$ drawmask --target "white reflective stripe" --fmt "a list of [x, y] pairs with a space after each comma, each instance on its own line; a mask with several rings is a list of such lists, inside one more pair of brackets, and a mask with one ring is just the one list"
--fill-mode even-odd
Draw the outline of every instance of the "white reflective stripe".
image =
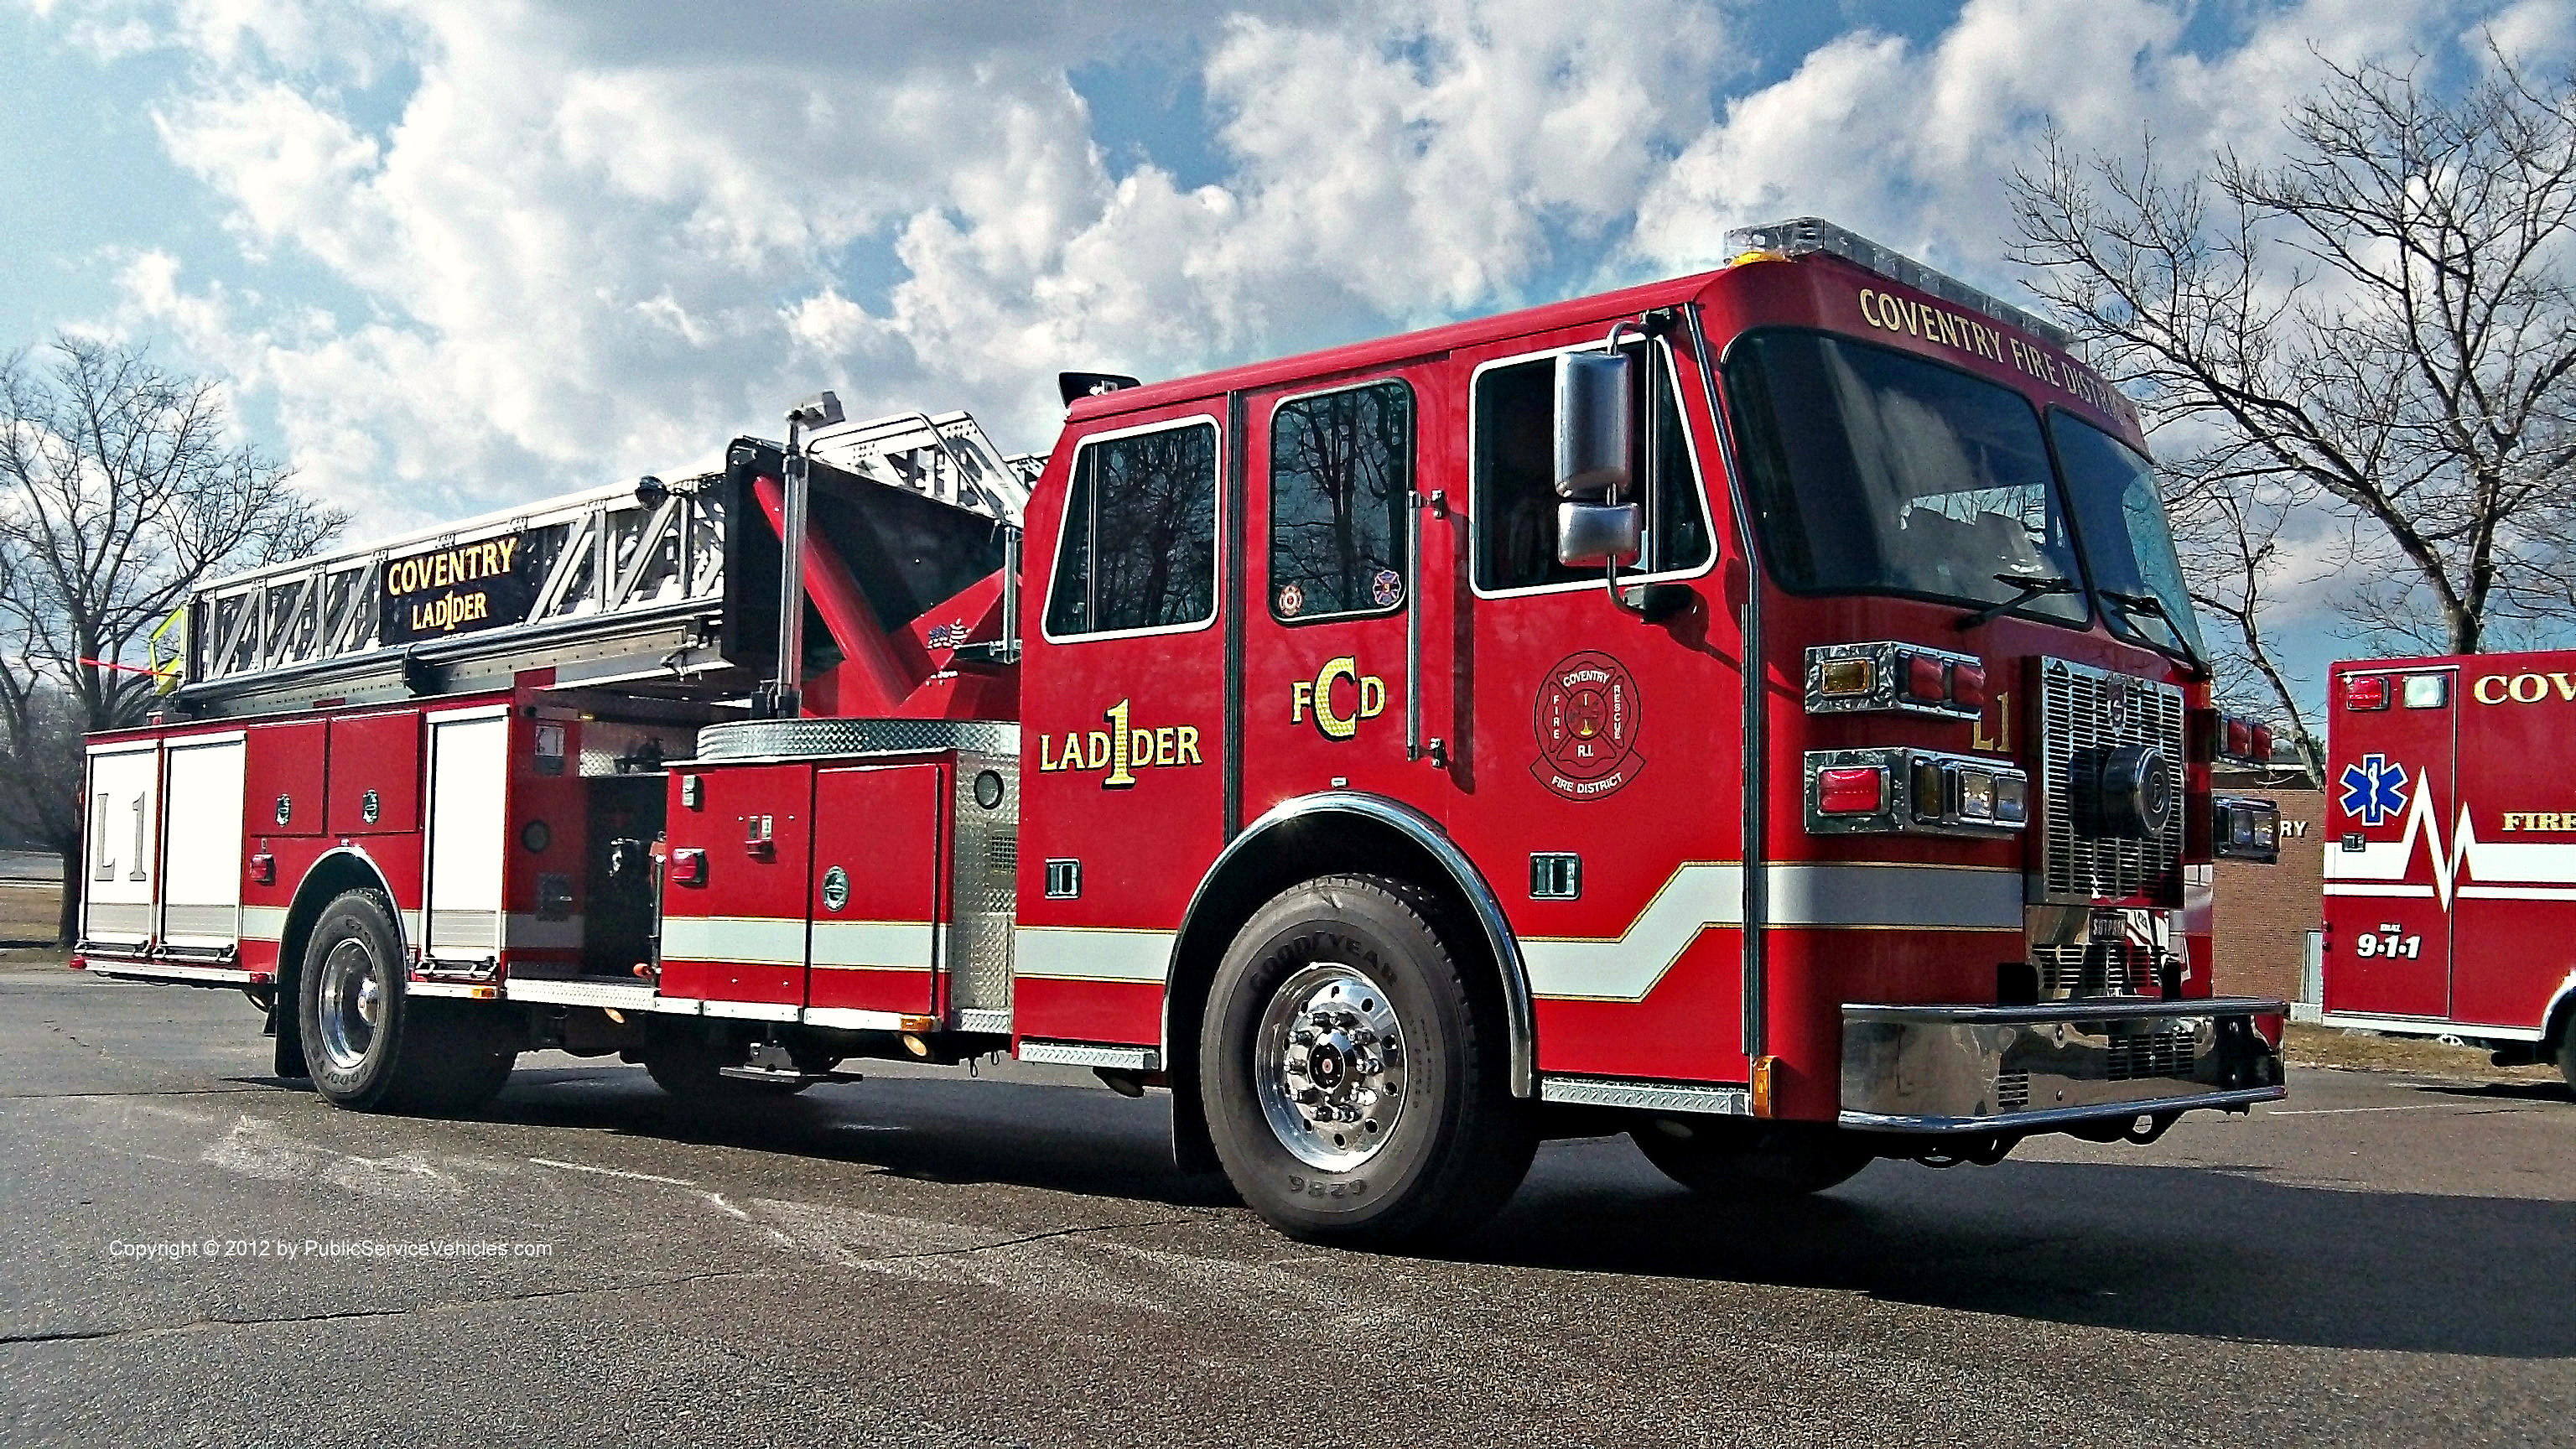
[[1930, 866], [1841, 863], [1770, 866], [1769, 917], [1771, 925], [1812, 927], [2023, 931], [2024, 878], [2018, 870]]
[[[2464, 801], [2457, 807], [2455, 831], [2446, 845], [2431, 793], [2418, 787], [2407, 810], [2402, 833], [2397, 840], [2363, 842], [2360, 849], [2333, 849], [2324, 854], [2323, 867], [2327, 894], [2433, 896], [2447, 904], [2454, 895], [2472, 894], [2466, 881], [2479, 881], [2478, 894], [2495, 885], [2576, 886], [2576, 845], [2553, 842], [2496, 842], [2479, 840], [2469, 805]], [[2337, 882], [2400, 882], [2412, 873], [2420, 841], [2429, 870], [2431, 883], [2419, 889], [2337, 890]], [[2499, 898], [2555, 899], [2551, 896], [2507, 896]]]
[[2322, 883], [2323, 895], [2334, 896], [2432, 899], [2436, 893], [2432, 885], [2397, 883], [2385, 884], [2329, 881]]
[[1738, 864], [1692, 863], [1680, 866], [1620, 938], [1586, 940], [1523, 938], [1521, 944], [1533, 995], [1542, 997], [1629, 1000], [1642, 999], [1694, 937], [1707, 925], [1741, 925], [1744, 869]]
[[2454, 892], [2458, 898], [2512, 899], [2517, 900], [2576, 900], [2576, 887], [2560, 886], [2505, 886], [2461, 885]]
[[242, 906], [241, 911], [241, 935], [243, 939], [270, 942], [281, 942], [289, 913], [288, 907]]
[[933, 968], [936, 928], [927, 922], [901, 922], [818, 920], [813, 923], [812, 964], [819, 968], [862, 968], [928, 970]]
[[[1769, 866], [1768, 921], [1778, 928], [2023, 931], [2023, 875], [2011, 869], [1865, 863], [1801, 863]], [[1741, 926], [1744, 872], [1740, 864], [1692, 863], [1680, 867], [1622, 936], [1614, 940], [1522, 938], [1533, 995], [1557, 999], [1642, 1001], [1703, 928]]]
[[806, 958], [807, 921], [799, 919], [756, 917], [666, 917], [662, 923], [662, 958], [803, 966]]
[[1177, 931], [1026, 927], [1014, 927], [1013, 975], [1025, 978], [1164, 983]]

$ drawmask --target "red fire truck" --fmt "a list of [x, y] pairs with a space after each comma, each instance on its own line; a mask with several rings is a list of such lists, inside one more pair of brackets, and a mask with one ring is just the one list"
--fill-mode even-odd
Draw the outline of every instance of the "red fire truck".
[[2576, 1087], [2576, 954], [2559, 907], [2576, 900], [2576, 815], [2560, 753], [2576, 729], [2576, 650], [2343, 662], [2332, 667], [2324, 870], [2323, 1022], [2396, 1034], [2460, 1037], [2489, 1047], [2499, 1065], [2554, 1061]]
[[788, 413], [785, 443], [737, 440], [718, 473], [595, 493], [207, 586], [193, 600], [185, 678], [156, 725], [94, 740], [83, 962], [97, 975], [240, 986], [268, 1010], [280, 1067], [355, 1109], [470, 1110], [530, 1048], [626, 1056], [683, 1097], [792, 1092], [869, 1057], [956, 1063], [992, 1052], [1092, 1068], [1120, 1090], [1170, 1089], [1177, 1152], [1294, 1234], [1381, 1243], [1459, 1230], [1508, 1197], [1542, 1135], [1626, 1132], [1672, 1177], [1709, 1192], [1814, 1191], [1882, 1157], [1993, 1162], [2035, 1132], [2149, 1141], [2182, 1113], [2279, 1097], [2278, 1002], [2211, 994], [2212, 854], [2253, 853], [2266, 805], [2212, 799], [2212, 760], [2261, 743], [2217, 716], [2134, 412], [2041, 321], [1838, 227], [1805, 219], [1739, 232], [1718, 272], [1174, 382], [1067, 373], [1065, 430], [1043, 460], [1002, 458], [963, 414], [846, 425], [828, 393]]

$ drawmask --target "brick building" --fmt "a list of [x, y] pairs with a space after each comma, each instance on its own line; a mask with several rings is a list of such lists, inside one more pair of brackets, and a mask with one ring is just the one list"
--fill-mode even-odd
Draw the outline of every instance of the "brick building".
[[2216, 863], [2215, 990], [2220, 993], [2297, 1000], [2306, 934], [2320, 927], [2324, 792], [2309, 787], [2260, 788], [2220, 784], [2221, 793], [2276, 801], [2282, 822], [2277, 866], [2224, 860]]

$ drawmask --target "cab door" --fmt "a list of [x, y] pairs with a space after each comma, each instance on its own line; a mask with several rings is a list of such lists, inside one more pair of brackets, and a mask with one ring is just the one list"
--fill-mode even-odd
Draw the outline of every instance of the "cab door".
[[1274, 391], [1249, 398], [1245, 529], [1245, 665], [1241, 680], [1243, 816], [1247, 824], [1281, 801], [1326, 790], [1363, 790], [1445, 809], [1445, 776], [1427, 762], [1429, 737], [1443, 728], [1425, 715], [1426, 652], [1446, 660], [1450, 611], [1420, 585], [1419, 450], [1426, 391], [1399, 373], [1314, 388]]
[[[2330, 698], [2339, 702], [2334, 729], [2340, 763], [2326, 782], [2324, 1009], [2329, 1013], [2445, 1019], [2450, 1012], [2452, 927], [2451, 826], [2457, 820], [2455, 671], [2447, 668], [2387, 671], [2355, 670], [2332, 680]], [[2347, 685], [2355, 676], [2381, 681], [2376, 690]]]
[[1613, 598], [1603, 568], [1570, 568], [1558, 562], [1553, 401], [1558, 355], [1601, 348], [1602, 329], [1518, 340], [1460, 355], [1467, 416], [1455, 451], [1467, 461], [1468, 538], [1459, 640], [1461, 706], [1452, 751], [1467, 764], [1473, 792], [1452, 811], [1451, 832], [1486, 869], [1525, 951], [1534, 1003], [1541, 1071], [1692, 1081], [1747, 1080], [1743, 946], [1743, 655], [1739, 616], [1717, 583], [1723, 541], [1702, 480], [1719, 480], [1700, 375], [1669, 339], [1631, 340], [1630, 500], [1644, 506], [1644, 553], [1618, 573], [1635, 604]]

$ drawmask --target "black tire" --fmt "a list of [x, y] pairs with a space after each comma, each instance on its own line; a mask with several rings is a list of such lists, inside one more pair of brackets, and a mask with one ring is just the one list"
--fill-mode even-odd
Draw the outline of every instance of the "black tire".
[[1714, 1119], [1693, 1122], [1659, 1119], [1633, 1128], [1630, 1136], [1647, 1159], [1668, 1177], [1700, 1194], [1731, 1199], [1785, 1199], [1827, 1190], [1850, 1179], [1875, 1159], [1873, 1154], [1848, 1142], [1833, 1127], [1796, 1123], [1763, 1123]]
[[336, 1105], [357, 1110], [449, 1114], [474, 1110], [500, 1091], [516, 1061], [518, 1043], [497, 1011], [458, 1001], [415, 999], [406, 988], [407, 972], [390, 902], [380, 890], [363, 888], [344, 892], [323, 909], [308, 940], [298, 990], [299, 1027], [312, 1082], [319, 1093]]
[[2576, 1012], [2571, 1012], [2563, 1028], [2557, 1050], [2557, 1064], [2572, 1096], [2576, 1096]]
[[705, 1104], [742, 1103], [793, 1096], [809, 1084], [742, 1081], [722, 1075], [723, 1068], [742, 1065], [748, 1058], [747, 1044], [728, 1038], [715, 1038], [699, 1023], [653, 1021], [642, 1059], [650, 1077], [664, 1090], [682, 1101]]
[[[1481, 1223], [1506, 1201], [1527, 1172], [1537, 1140], [1533, 1112], [1508, 1090], [1508, 1032], [1499, 991], [1469, 980], [1444, 942], [1435, 898], [1406, 881], [1350, 875], [1306, 881], [1274, 898], [1245, 923], [1218, 968], [1200, 1030], [1199, 1065], [1208, 1131], [1228, 1177], [1247, 1205], [1292, 1237], [1351, 1246], [1388, 1248], [1452, 1237]], [[1326, 1011], [1356, 1020], [1299, 1045]], [[1361, 1115], [1317, 1127], [1303, 1114], [1347, 1108]], [[1304, 1105], [1294, 1095], [1311, 1087], [1322, 1100]], [[1332, 1003], [1304, 1012], [1303, 1002]]]

